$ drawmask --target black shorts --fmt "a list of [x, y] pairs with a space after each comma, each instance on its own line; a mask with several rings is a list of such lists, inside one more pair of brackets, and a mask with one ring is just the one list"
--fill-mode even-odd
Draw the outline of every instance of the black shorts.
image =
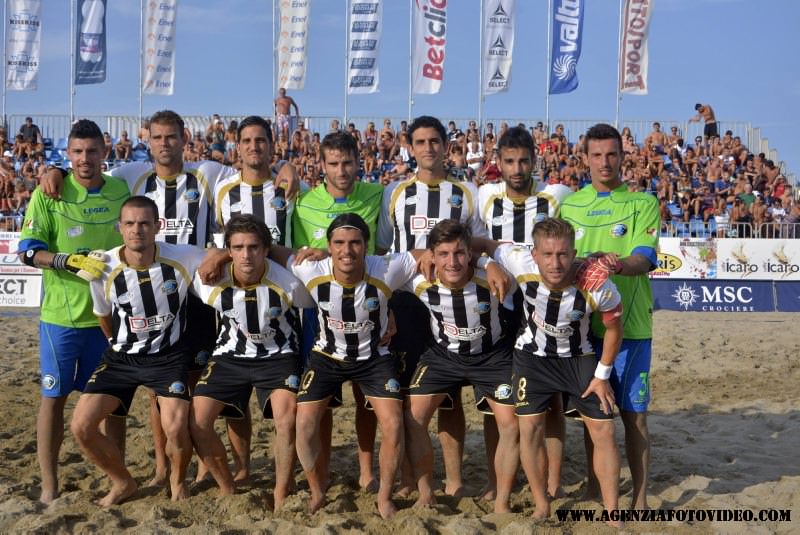
[[215, 309], [207, 305], [195, 295], [189, 292], [187, 304], [187, 323], [182, 339], [188, 346], [187, 352], [189, 371], [202, 370], [214, 349], [217, 336], [217, 319]]
[[[313, 350], [309, 356], [307, 367], [302, 378], [297, 399], [297, 403], [318, 402], [330, 396], [329, 407], [337, 407], [342, 405], [341, 384], [349, 380], [359, 385], [364, 396], [399, 400], [403, 399], [394, 360], [391, 355], [376, 355], [366, 360], [351, 362], [337, 360]], [[371, 406], [367, 400], [367, 407]]]
[[597, 360], [594, 354], [575, 357], [553, 358], [538, 357], [523, 351], [515, 350], [513, 358], [513, 379], [514, 389], [513, 396], [516, 413], [520, 416], [538, 415], [545, 412], [550, 405], [552, 396], [559, 393], [564, 395], [564, 412], [577, 410], [581, 416], [599, 420], [611, 419], [613, 415], [603, 413], [600, 407], [600, 400], [595, 393], [584, 399], [580, 398], [594, 376]]
[[88, 381], [83, 393], [92, 394], [104, 394], [117, 398], [121, 404], [112, 414], [119, 416], [127, 416], [138, 385], [153, 389], [158, 396], [189, 400], [186, 348], [181, 346], [172, 348], [159, 354], [139, 356], [115, 352], [110, 348], [106, 349], [98, 366]]
[[437, 345], [430, 347], [421, 357], [409, 389], [409, 396], [426, 396], [445, 394], [444, 408], [452, 408], [454, 398], [460, 391], [462, 385], [473, 385], [477, 409], [482, 413], [492, 414], [487, 398], [504, 405], [513, 405], [511, 382], [512, 376], [512, 346], [503, 340], [489, 352], [472, 356], [464, 356], [450, 352]]
[[265, 418], [271, 419], [273, 415], [269, 396], [276, 390], [282, 389], [296, 394], [300, 383], [301, 368], [298, 355], [289, 354], [261, 359], [214, 357], [208, 362], [193, 392], [194, 397], [207, 397], [223, 403], [225, 406], [220, 414], [232, 418], [245, 418], [252, 390], [256, 389], [259, 406]]
[[718, 130], [718, 126], [716, 122], [711, 123], [706, 123], [704, 127], [704, 137], [709, 138], [712, 136], [719, 136]]
[[394, 313], [397, 330], [390, 343], [389, 348], [395, 358], [400, 382], [403, 389], [407, 390], [415, 371], [421, 355], [433, 341], [430, 328], [430, 313], [427, 307], [412, 293], [404, 291], [395, 291], [389, 302], [389, 307]]

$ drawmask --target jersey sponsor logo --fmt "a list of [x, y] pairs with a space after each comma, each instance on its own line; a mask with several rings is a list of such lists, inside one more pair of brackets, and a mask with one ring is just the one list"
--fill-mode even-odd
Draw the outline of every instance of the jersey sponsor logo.
[[182, 394], [186, 392], [186, 386], [183, 382], [179, 381], [174, 381], [176, 382], [171, 383], [168, 389], [169, 393], [176, 394]]
[[462, 341], [472, 341], [481, 338], [486, 332], [486, 328], [482, 325], [477, 327], [467, 328], [463, 328], [447, 322], [442, 322], [442, 331], [447, 337]]
[[135, 333], [149, 332], [163, 329], [173, 321], [175, 316], [171, 313], [152, 316], [132, 316], [128, 318], [131, 331]]
[[497, 386], [495, 390], [494, 395], [496, 399], [501, 400], [509, 399], [512, 394], [512, 389], [511, 385], [507, 384], [502, 384]]
[[371, 297], [366, 299], [363, 306], [366, 310], [371, 312], [379, 309], [380, 305], [379, 299], [375, 297]]
[[507, 215], [496, 216], [491, 219], [491, 226], [502, 226], [513, 221], [513, 216], [506, 214]]
[[175, 293], [178, 289], [178, 285], [177, 281], [173, 279], [168, 279], [170, 280], [165, 280], [163, 284], [161, 289], [162, 293], [169, 295]]
[[458, 194], [454, 194], [449, 197], [448, 202], [451, 206], [458, 208], [462, 206], [463, 204], [463, 196]]
[[285, 199], [281, 197], [274, 197], [270, 204], [274, 210], [279, 211], [283, 211], [287, 209], [287, 203]]
[[559, 327], [546, 323], [543, 318], [539, 317], [534, 310], [531, 316], [533, 322], [538, 328], [547, 334], [558, 338], [571, 336], [574, 331], [570, 326]]
[[43, 389], [48, 390], [54, 390], [57, 384], [57, 379], [52, 374], [46, 374], [42, 376], [41, 382]]
[[585, 313], [584, 311], [576, 310], [571, 310], [567, 315], [568, 319], [571, 321], [579, 321], [584, 317]]
[[369, 332], [373, 329], [375, 324], [371, 320], [359, 321], [344, 321], [329, 317], [327, 319], [327, 326], [332, 330], [339, 331], [345, 334], [357, 334]]
[[484, 314], [490, 311], [492, 305], [488, 302], [479, 302], [474, 306], [474, 311], [478, 313], [479, 314]]
[[88, 216], [88, 215], [108, 213], [110, 212], [110, 208], [104, 206], [102, 207], [94, 207], [84, 208], [83, 210], [83, 214]]
[[313, 237], [318, 240], [324, 238], [326, 234], [326, 229], [318, 228], [316, 229], [315, 229], [313, 233]]
[[384, 387], [387, 392], [396, 393], [400, 391], [401, 386], [398, 380], [394, 378], [390, 378], [384, 386]]
[[627, 233], [628, 229], [625, 224], [620, 223], [615, 225], [611, 228], [611, 236], [617, 238], [621, 238]]
[[300, 385], [300, 378], [296, 375], [292, 374], [284, 381], [284, 385], [287, 386], [292, 389], [298, 389]]
[[245, 333], [245, 335], [251, 342], [256, 343], [262, 343], [273, 339], [277, 330], [270, 328], [266, 328], [263, 332], [257, 333]]
[[194, 203], [199, 201], [200, 197], [200, 193], [197, 189], [191, 188], [193, 189], [188, 189], [184, 192], [183, 197], [187, 202]]
[[176, 236], [191, 233], [194, 228], [193, 222], [186, 218], [173, 219], [159, 218], [159, 233], [163, 235], [172, 235]]
[[612, 210], [610, 209], [604, 209], [600, 210], [591, 210], [587, 212], [587, 216], [592, 217], [597, 216], [601, 216], [612, 215]]
[[430, 218], [420, 215], [415, 215], [410, 218], [411, 235], [426, 235], [430, 233], [430, 230], [441, 220], [438, 218]]
[[71, 227], [67, 230], [67, 234], [70, 238], [74, 238], [80, 236], [84, 231], [83, 227], [79, 225]]
[[585, 234], [585, 229], [581, 227], [580, 227], [575, 230], [575, 240], [579, 240], [583, 238]]

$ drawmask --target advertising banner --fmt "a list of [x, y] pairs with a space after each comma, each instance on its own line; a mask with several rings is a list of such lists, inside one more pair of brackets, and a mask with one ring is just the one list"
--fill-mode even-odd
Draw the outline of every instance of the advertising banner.
[[482, 17], [484, 41], [482, 54], [483, 94], [488, 95], [506, 91], [510, 83], [514, 38], [515, 0], [485, 0]]
[[800, 281], [792, 281], [788, 282], [775, 282], [776, 306], [778, 312], [800, 312]]
[[717, 241], [710, 238], [660, 238], [658, 249], [658, 268], [648, 275], [654, 279], [662, 278], [683, 279], [705, 279], [717, 277]]
[[280, 1], [280, 30], [278, 42], [278, 70], [279, 88], [292, 89], [304, 89], [307, 64], [307, 44], [310, 9], [310, 0]]
[[578, 86], [577, 65], [581, 53], [584, 5], [584, 0], [554, 0], [552, 26], [552, 37], [550, 59], [550, 94], [568, 93], [575, 90]]
[[6, 85], [7, 90], [22, 91], [33, 91], [37, 89], [40, 54], [41, 30], [41, 0], [8, 0], [6, 6], [6, 41], [5, 45]]
[[158, 2], [152, 1], [145, 2], [144, 26], [143, 31], [144, 55], [142, 79], [144, 94], [172, 95], [174, 90], [177, 0], [159, 0]]
[[778, 281], [791, 280], [800, 281], [800, 240], [796, 239], [725, 239], [717, 241], [717, 279], [752, 280], [774, 280]]
[[622, 41], [620, 47], [620, 92], [635, 95], [646, 95], [648, 91], [647, 79], [648, 75], [648, 41], [649, 27], [653, 6], [653, 0], [625, 0], [623, 15], [623, 28]]
[[20, 261], [16, 253], [19, 241], [19, 233], [0, 232], [0, 307], [38, 307], [40, 303], [42, 277], [40, 270], [27, 266]]
[[107, 52], [106, 41], [106, 0], [80, 0], [77, 4], [77, 13], [76, 17], [77, 25], [75, 57], [75, 76], [74, 83], [78, 85], [95, 84], [104, 82], [106, 77]]
[[382, 13], [382, 0], [365, 1], [361, 0], [350, 0], [350, 19], [348, 57], [348, 94], [364, 94], [377, 92], [379, 80], [378, 59], [381, 35]]
[[412, 81], [412, 93], [419, 94], [435, 94], [439, 92], [444, 78], [444, 70], [447, 14], [446, 14], [447, 0], [415, 0], [412, 4]]
[[771, 312], [775, 310], [775, 304], [772, 281], [755, 280], [743, 281], [695, 280], [653, 280], [652, 284], [655, 309], [697, 312]]

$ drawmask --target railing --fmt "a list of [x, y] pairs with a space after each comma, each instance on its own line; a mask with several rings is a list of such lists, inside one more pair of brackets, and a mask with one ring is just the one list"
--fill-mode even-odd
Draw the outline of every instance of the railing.
[[22, 215], [14, 214], [16, 215], [0, 215], [0, 232], [17, 232], [21, 231], [23, 219]]
[[737, 222], [720, 224], [712, 219], [707, 223], [700, 220], [692, 220], [688, 222], [678, 221], [668, 221], [662, 222], [661, 237], [695, 238], [769, 238], [800, 239], [800, 223], [768, 222], [758, 224]]

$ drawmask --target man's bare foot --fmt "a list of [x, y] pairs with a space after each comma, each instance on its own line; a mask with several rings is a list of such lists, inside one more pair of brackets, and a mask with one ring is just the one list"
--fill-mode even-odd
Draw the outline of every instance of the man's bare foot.
[[395, 504], [393, 503], [391, 499], [382, 500], [378, 499], [377, 504], [378, 510], [381, 516], [384, 520], [393, 517], [397, 511]]
[[551, 492], [548, 488], [547, 495], [550, 500], [561, 498], [566, 496], [565, 492], [564, 492], [563, 488], [560, 487], [556, 488], [554, 492]]
[[446, 495], [458, 498], [462, 497], [464, 493], [464, 489], [463, 484], [459, 483], [455, 483], [445, 482], [444, 492]]
[[401, 483], [400, 487], [399, 487], [395, 493], [395, 496], [402, 499], [406, 499], [410, 496], [414, 489], [414, 486], [410, 484]]
[[49, 505], [58, 497], [58, 492], [55, 490], [46, 490], [42, 489], [39, 499], [39, 502]]
[[248, 470], [240, 470], [235, 473], [233, 478], [235, 485], [245, 485], [250, 483], [250, 475]]
[[312, 515], [321, 509], [326, 503], [324, 494], [319, 496], [315, 496], [312, 492], [312, 495], [308, 502], [308, 513]]
[[377, 480], [373, 478], [364, 484], [362, 481], [359, 481], [359, 485], [362, 490], [370, 494], [376, 494], [379, 488], [379, 484]]
[[189, 487], [183, 481], [177, 484], [171, 484], [171, 501], [178, 501], [186, 499], [190, 497]]
[[274, 497], [273, 512], [277, 513], [282, 507], [285, 502], [285, 500], [286, 496], [279, 496], [278, 494], [274, 494]]
[[157, 471], [153, 478], [148, 482], [147, 487], [163, 487], [167, 485], [169, 480], [169, 473], [165, 472], [161, 473]]
[[508, 501], [503, 501], [495, 500], [494, 508], [494, 512], [499, 514], [508, 513], [512, 512]]
[[414, 503], [413, 508], [423, 508], [432, 506], [436, 504], [435, 498], [433, 494], [427, 495], [423, 495], [421, 494], [417, 501]]
[[610, 519], [606, 521], [606, 524], [612, 527], [617, 529], [621, 529], [623, 528], [625, 524], [623, 521], [619, 520], [612, 520]]
[[543, 520], [547, 519], [550, 515], [550, 509], [549, 505], [542, 507], [536, 506], [536, 507], [531, 517], [535, 520]]
[[120, 484], [114, 483], [110, 491], [102, 498], [96, 501], [97, 505], [106, 508], [121, 503], [132, 496], [137, 491], [138, 486], [135, 480], [132, 478]]
[[496, 487], [487, 483], [481, 490], [478, 497], [483, 500], [492, 501], [496, 499]]

